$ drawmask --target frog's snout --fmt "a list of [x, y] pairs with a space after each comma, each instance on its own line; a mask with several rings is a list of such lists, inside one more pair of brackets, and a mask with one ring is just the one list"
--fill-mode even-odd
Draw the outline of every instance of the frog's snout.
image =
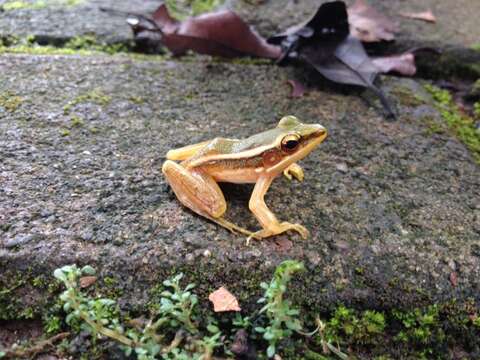
[[315, 138], [321, 138], [322, 140], [327, 136], [328, 132], [326, 128], [321, 125], [317, 124], [314, 124], [315, 128], [313, 133]]

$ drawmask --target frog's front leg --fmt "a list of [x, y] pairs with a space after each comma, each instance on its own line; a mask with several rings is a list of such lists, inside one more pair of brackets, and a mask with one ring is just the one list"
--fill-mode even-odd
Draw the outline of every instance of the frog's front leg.
[[212, 177], [202, 171], [190, 170], [173, 161], [167, 160], [162, 167], [162, 171], [173, 190], [176, 196], [181, 203], [196, 213], [211, 220], [233, 232], [239, 232], [252, 237], [256, 237], [253, 233], [234, 224], [224, 219], [223, 216], [227, 208], [226, 202], [222, 192], [218, 185]]
[[304, 177], [304, 172], [302, 168], [298, 164], [294, 163], [289, 166], [283, 171], [284, 176], [289, 180], [292, 180], [292, 177], [296, 178], [299, 182], [303, 181]]
[[270, 211], [265, 203], [264, 198], [265, 194], [268, 190], [274, 178], [272, 177], [263, 176], [258, 179], [255, 185], [249, 204], [249, 208], [254, 214], [262, 226], [263, 229], [253, 234], [247, 241], [251, 238], [264, 238], [282, 233], [291, 230], [298, 232], [304, 239], [308, 237], [309, 233], [306, 228], [299, 224], [294, 224], [286, 222], [279, 222], [275, 215]]

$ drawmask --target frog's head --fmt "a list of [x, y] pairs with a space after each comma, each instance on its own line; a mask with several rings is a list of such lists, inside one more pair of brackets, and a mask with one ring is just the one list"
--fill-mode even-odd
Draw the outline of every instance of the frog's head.
[[266, 171], [273, 174], [281, 172], [293, 163], [303, 159], [325, 139], [327, 135], [327, 130], [322, 126], [318, 124], [307, 124], [301, 123], [295, 116], [286, 116], [281, 119], [277, 127], [277, 135], [274, 141], [274, 146], [271, 150], [266, 152], [263, 157]]

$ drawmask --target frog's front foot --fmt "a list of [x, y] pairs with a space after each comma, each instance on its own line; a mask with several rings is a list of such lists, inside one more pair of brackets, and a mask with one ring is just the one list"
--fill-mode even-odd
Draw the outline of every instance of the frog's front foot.
[[299, 181], [303, 181], [304, 177], [304, 172], [302, 168], [298, 164], [294, 163], [289, 166], [283, 171], [284, 176], [289, 180], [292, 180], [293, 177]]
[[290, 230], [295, 231], [300, 234], [303, 239], [306, 239], [309, 235], [309, 231], [303, 226], [299, 224], [294, 224], [286, 222], [281, 223], [277, 224], [266, 229], [263, 229], [254, 233], [247, 238], [247, 243], [248, 245], [251, 239], [257, 239], [257, 240], [280, 234]]

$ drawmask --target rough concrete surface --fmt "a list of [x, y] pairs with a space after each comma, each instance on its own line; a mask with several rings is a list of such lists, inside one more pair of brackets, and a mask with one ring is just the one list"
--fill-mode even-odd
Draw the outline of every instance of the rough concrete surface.
[[[284, 259], [304, 260], [308, 270], [294, 279], [289, 295], [311, 315], [331, 310], [341, 303], [360, 309], [405, 309], [470, 299], [480, 304], [480, 168], [464, 145], [449, 131], [420, 80], [384, 77], [379, 81], [400, 116], [396, 121], [385, 120], [378, 100], [370, 92], [327, 84], [307, 71], [253, 61], [235, 62], [196, 56], [169, 60], [128, 55], [50, 56], [1, 54], [0, 61], [0, 309], [9, 312], [2, 318], [14, 318], [21, 309], [33, 309], [36, 319], [53, 295], [48, 287], [53, 269], [71, 263], [94, 265], [101, 277], [113, 277], [122, 308], [141, 309], [149, 300], [151, 289], [172, 273], [184, 272], [187, 279], [196, 282], [204, 304], [210, 291], [224, 284], [238, 297], [243, 309], [253, 309], [260, 293], [259, 282], [270, 279], [275, 267]], [[167, 150], [220, 136], [241, 138], [275, 127], [280, 117], [289, 114], [324, 125], [330, 133], [326, 141], [302, 162], [306, 176], [303, 183], [277, 178], [266, 196], [267, 203], [280, 219], [302, 223], [312, 232], [307, 241], [290, 232], [246, 247], [244, 236], [235, 235], [183, 208], [173, 194], [160, 171]], [[131, 35], [123, 20], [97, 12], [98, 4], [143, 12], [155, 8], [157, 1], [85, 1], [71, 8], [54, 5], [43, 8], [6, 11], [0, 14], [0, 37], [34, 35], [61, 39], [91, 33], [108, 42], [126, 41]], [[480, 2], [464, 0], [452, 9], [448, 0], [400, 1], [371, 1], [389, 14], [431, 8], [438, 17], [437, 26], [403, 19], [398, 41], [404, 45], [423, 41], [447, 48], [451, 45], [467, 49], [480, 38], [472, 13], [479, 12]], [[318, 1], [268, 1], [256, 6], [234, 1], [229, 3], [266, 35], [299, 21]], [[253, 230], [260, 228], [247, 206], [253, 186], [224, 184], [229, 220]], [[290, 98], [288, 79], [305, 78], [312, 88], [303, 98]], [[43, 279], [40, 287], [32, 279]]]
[[[336, 94], [327, 89], [312, 91], [307, 97], [295, 100], [288, 98], [287, 71], [278, 67], [204, 62], [157, 62], [135, 61], [125, 57], [55, 57], [3, 56], [0, 60], [2, 89], [23, 99], [15, 111], [1, 110], [1, 258], [2, 268], [50, 272], [56, 267], [70, 262], [91, 263], [103, 271], [112, 272], [136, 290], [125, 294], [139, 301], [146, 300], [135, 293], [175, 268], [188, 268], [201, 279], [213, 286], [228, 284], [234, 292], [245, 295], [252, 278], [266, 279], [281, 258], [305, 259], [311, 271], [302, 281], [308, 295], [302, 299], [323, 307], [341, 301], [367, 306], [390, 307], [468, 296], [478, 297], [480, 230], [479, 184], [478, 168], [463, 145], [450, 135], [429, 135], [426, 119], [435, 114], [428, 104], [409, 108], [399, 104], [402, 115], [396, 122], [385, 121], [376, 109], [369, 108], [359, 96]], [[278, 178], [267, 195], [267, 202], [282, 219], [303, 222], [313, 234], [306, 242], [295, 235], [284, 235], [246, 247], [244, 237], [233, 235], [184, 209], [174, 198], [159, 170], [167, 149], [219, 136], [245, 137], [271, 127], [285, 114], [294, 114], [306, 121], [322, 123], [330, 131], [329, 140], [303, 162], [307, 176], [301, 184]], [[228, 218], [253, 229], [259, 226], [246, 209], [252, 186], [226, 185], [225, 189], [230, 207]], [[406, 87], [423, 96], [421, 86], [410, 80], [388, 79], [388, 88]], [[459, 273], [459, 285], [455, 289], [449, 281], [451, 271]], [[291, 239], [293, 248], [285, 250], [283, 244]], [[404, 293], [406, 285], [418, 290]]]

